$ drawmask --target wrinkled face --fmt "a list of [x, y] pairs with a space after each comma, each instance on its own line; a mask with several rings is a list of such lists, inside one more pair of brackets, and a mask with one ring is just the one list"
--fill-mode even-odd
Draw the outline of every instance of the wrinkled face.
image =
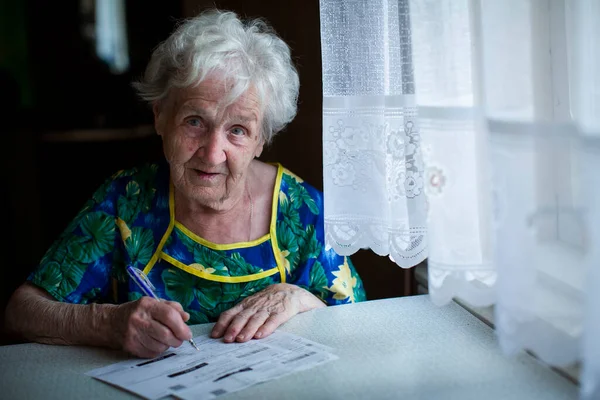
[[226, 87], [222, 81], [213, 76], [206, 79], [197, 86], [185, 89], [173, 89], [165, 100], [154, 106], [155, 124], [158, 134], [162, 137], [165, 156], [170, 165], [171, 178], [177, 191], [200, 205], [218, 210], [227, 208], [228, 200], [238, 198], [243, 192], [250, 163], [254, 158], [259, 156], [263, 148], [263, 142], [260, 130], [262, 123], [262, 113], [258, 98], [252, 88], [227, 107], [220, 102], [227, 94]]

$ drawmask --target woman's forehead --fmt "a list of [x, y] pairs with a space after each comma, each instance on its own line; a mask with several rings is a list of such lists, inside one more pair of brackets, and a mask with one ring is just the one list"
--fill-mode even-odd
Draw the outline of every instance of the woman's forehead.
[[249, 88], [230, 103], [230, 90], [222, 82], [212, 79], [203, 81], [197, 85], [185, 88], [180, 88], [173, 91], [172, 98], [175, 113], [190, 111], [209, 113], [220, 113], [224, 112], [229, 113], [244, 114], [248, 118], [252, 118], [257, 119], [261, 113], [262, 107], [258, 96], [254, 87]]

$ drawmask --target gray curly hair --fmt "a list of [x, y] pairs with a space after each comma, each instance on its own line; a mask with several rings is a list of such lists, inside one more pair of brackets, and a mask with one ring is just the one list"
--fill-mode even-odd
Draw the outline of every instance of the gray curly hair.
[[208, 10], [193, 18], [184, 20], [170, 36], [156, 48], [141, 80], [132, 84], [141, 98], [152, 104], [167, 97], [170, 89], [188, 87], [199, 84], [212, 72], [220, 72], [228, 82], [232, 82], [232, 87], [225, 100], [229, 105], [250, 88], [254, 87], [263, 107], [264, 114], [262, 132], [265, 143], [270, 143], [275, 135], [285, 127], [296, 115], [299, 86], [298, 72], [292, 62], [288, 45], [281, 39], [265, 21], [258, 19], [243, 21], [233, 12], [216, 10]]

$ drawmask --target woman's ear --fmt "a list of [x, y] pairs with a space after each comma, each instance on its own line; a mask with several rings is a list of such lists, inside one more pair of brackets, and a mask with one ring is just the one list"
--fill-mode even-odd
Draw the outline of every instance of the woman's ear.
[[155, 129], [158, 135], [162, 137], [163, 136], [164, 124], [164, 113], [161, 106], [162, 106], [160, 101], [155, 101], [152, 106], [152, 108], [154, 116], [154, 121]]
[[262, 135], [261, 136], [259, 140], [261, 140], [260, 141], [255, 151], [255, 158], [261, 157], [260, 156], [264, 148], [264, 145], [265, 141]]

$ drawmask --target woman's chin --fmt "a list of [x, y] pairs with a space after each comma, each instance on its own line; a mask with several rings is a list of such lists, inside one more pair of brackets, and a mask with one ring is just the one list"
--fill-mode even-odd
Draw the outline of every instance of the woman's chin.
[[208, 187], [196, 187], [190, 188], [187, 188], [192, 190], [185, 190], [183, 194], [188, 200], [197, 204], [198, 205], [216, 210], [220, 210], [225, 209], [228, 197], [222, 188]]

